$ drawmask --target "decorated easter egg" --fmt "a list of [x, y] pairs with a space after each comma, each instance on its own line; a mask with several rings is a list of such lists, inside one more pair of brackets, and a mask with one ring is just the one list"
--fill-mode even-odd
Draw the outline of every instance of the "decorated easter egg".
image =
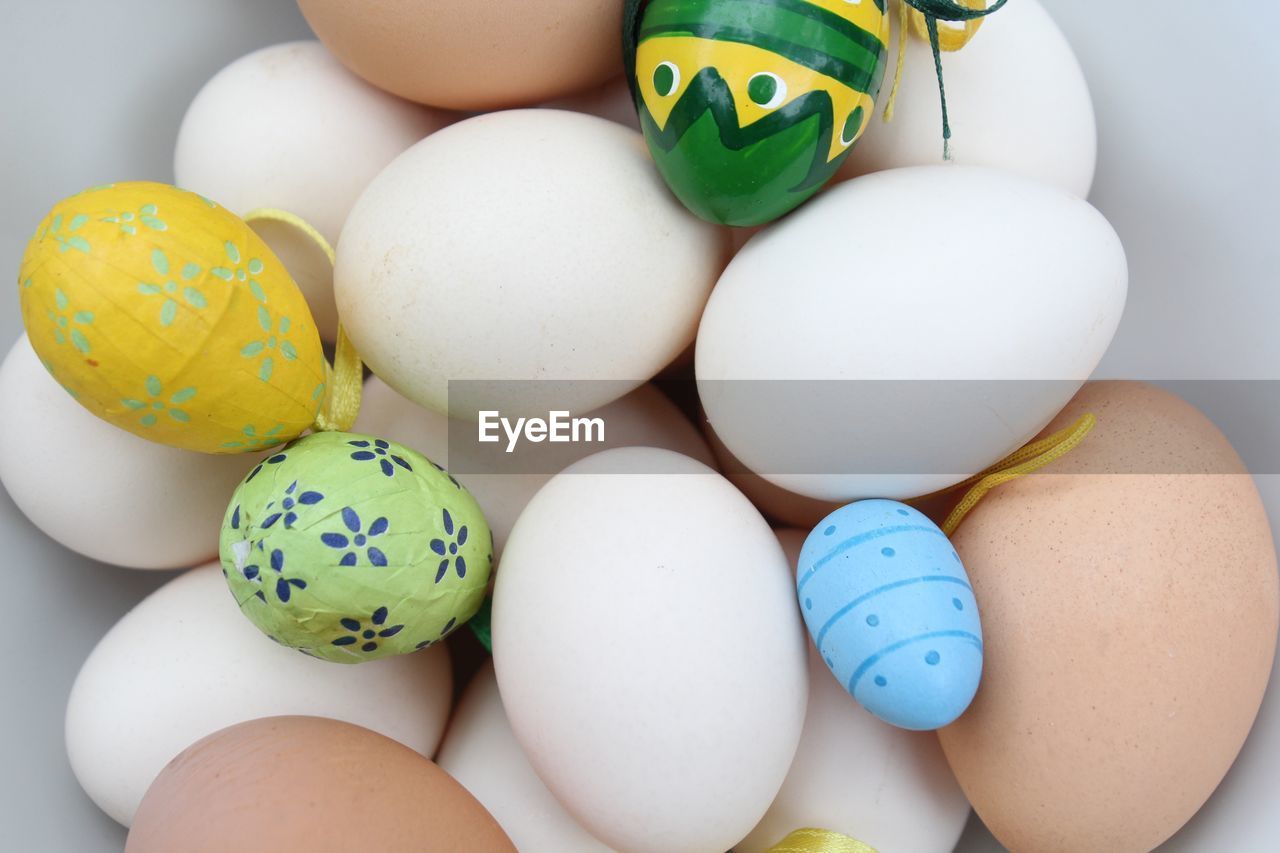
[[550, 480], [525, 508], [509, 538], [495, 586], [493, 612], [494, 665], [512, 731], [547, 788], [591, 835], [616, 850], [661, 853], [728, 850], [749, 832], [768, 808], [790, 767], [803, 722], [807, 690], [804, 638], [786, 559], [769, 525], [726, 479], [694, 460], [666, 450], [633, 447], [608, 450], [577, 462]]
[[[981, 688], [966, 714], [938, 734], [950, 765], [978, 815], [1009, 850], [1148, 851], [1157, 848], [1199, 810], [1233, 764], [1259, 712], [1273, 666], [1280, 609], [1276, 553], [1266, 508], [1242, 459], [1214, 423], [1192, 405], [1165, 390], [1134, 382], [1101, 382], [1088, 384], [1047, 429], [1059, 429], [1090, 411], [1098, 422], [1086, 441], [1051, 467], [1006, 484], [983, 499], [958, 527], [954, 539], [982, 603], [987, 652]], [[1205, 849], [1187, 840], [1176, 849]]]
[[955, 720], [968, 706], [978, 688], [982, 667], [983, 644], [977, 606], [965, 569], [946, 535], [923, 514], [899, 502], [878, 499], [855, 502], [825, 517], [809, 535], [800, 555], [796, 587], [805, 621], [815, 646], [832, 674], [861, 705], [885, 722], [911, 730], [935, 730]]
[[490, 814], [461, 785], [431, 761], [383, 735], [349, 723], [316, 717], [279, 716], [245, 722], [216, 732], [188, 747], [167, 766], [148, 791], [127, 840], [126, 853], [299, 853], [303, 851], [376, 851], [380, 853], [422, 853], [426, 851], [473, 851], [477, 853], [514, 853], [514, 847]]
[[[41, 364], [24, 335], [14, 345], [0, 368], [0, 398], [11, 402], [0, 421], [0, 481], [19, 508], [42, 531], [63, 545], [96, 560], [139, 569], [169, 569], [190, 566], [213, 559], [217, 554], [218, 522], [227, 501], [255, 457], [201, 454], [149, 442], [114, 427], [89, 413], [61, 388]], [[54, 488], [53, 483], [74, 483], [74, 487]]]
[[[404, 152], [375, 178], [355, 205], [342, 232], [335, 271], [335, 297], [346, 331], [371, 369], [392, 388], [422, 406], [474, 421], [478, 410], [497, 410], [505, 416], [546, 416], [550, 410], [591, 411], [624, 395], [660, 372], [692, 342], [700, 314], [728, 253], [724, 231], [694, 217], [662, 186], [637, 133], [605, 119], [549, 108], [486, 113], [448, 126]], [[509, 156], [515, 139], [520, 140], [520, 157]]]
[[299, 654], [269, 640], [244, 619], [227, 591], [216, 562], [178, 576], [148, 596], [106, 633], [82, 665], [67, 702], [65, 729], [67, 755], [72, 771], [88, 796], [115, 821], [128, 826], [148, 788], [167, 763], [195, 741], [234, 723], [281, 714], [307, 714], [347, 721], [381, 733], [426, 756], [434, 754], [448, 720], [453, 690], [449, 655], [442, 644], [418, 654], [385, 658], [359, 667], [341, 667]]
[[884, 71], [889, 22], [882, 0], [852, 3], [847, 0], [796, 0], [790, 3], [749, 0], [652, 0], [641, 10], [632, 2], [624, 29], [624, 41], [634, 43], [634, 82], [641, 125], [654, 161], [674, 193], [696, 214], [715, 223], [744, 226], [769, 222], [804, 202], [835, 174], [869, 123]]
[[[174, 155], [174, 172], [177, 184], [217, 200], [236, 214], [244, 215], [258, 208], [279, 208], [301, 217], [332, 243], [336, 243], [347, 214], [368, 182], [400, 152], [454, 119], [451, 114], [407, 102], [380, 90], [349, 72], [317, 41], [299, 41], [265, 47], [236, 60], [217, 73], [200, 89], [183, 118]], [[334, 341], [338, 322], [332, 287], [332, 265], [309, 237], [288, 224], [262, 219], [251, 224], [287, 266], [306, 297], [323, 339]]]
[[450, 109], [491, 110], [536, 103], [597, 85], [619, 74], [622, 67], [618, 36], [622, 9], [619, 0], [319, 0], [301, 0], [298, 4], [315, 33], [344, 65], [378, 87], [405, 98]]
[[213, 453], [233, 453], [261, 449], [294, 438], [313, 424], [325, 391], [325, 363], [318, 334], [301, 292], [263, 241], [237, 216], [199, 195], [158, 183], [132, 182], [91, 189], [56, 204], [26, 248], [18, 279], [22, 313], [32, 346], [57, 380], [86, 408], [112, 424], [144, 438], [185, 449]]
[[223, 522], [219, 553], [229, 586], [244, 614], [276, 641], [329, 661], [353, 663], [431, 646], [476, 613], [482, 601], [491, 568], [492, 542], [484, 516], [472, 496], [448, 473], [417, 452], [394, 442], [353, 433], [319, 432], [292, 443], [254, 467], [234, 493]]
[[714, 289], [697, 331], [696, 370], [700, 400], [719, 439], [744, 466], [787, 491], [826, 501], [915, 498], [952, 486], [998, 461], [1030, 440], [1066, 403], [1096, 367], [1118, 326], [1127, 293], [1127, 265], [1120, 239], [1105, 218], [1085, 201], [1024, 177], [989, 168], [926, 166], [875, 173], [833, 187], [788, 217], [763, 229], [735, 255]]
[[[1056, 186], [1082, 198], [1089, 194], [1096, 164], [1097, 132], [1093, 105], [1085, 76], [1069, 42], [1040, 0], [1016, 0], [1001, 7], [998, 13], [964, 22], [967, 29], [982, 27], [965, 48], [943, 55], [952, 158], [957, 164], [1005, 169]], [[942, 163], [940, 99], [933, 55], [927, 39], [909, 36], [900, 88], [891, 122], [876, 113], [864, 139], [841, 166], [835, 180], [899, 167]], [[948, 40], [962, 36], [963, 31], [939, 21], [938, 29], [945, 51]], [[896, 56], [899, 33], [895, 27], [889, 55]]]
[[[951, 772], [934, 733], [909, 731], [886, 724], [859, 706], [829, 674], [812, 645], [809, 650], [809, 700], [800, 744], [784, 785], [758, 826], [734, 848], [735, 853], [764, 853], [791, 830], [800, 827], [820, 827], [851, 836], [884, 853], [952, 853], [970, 814], [968, 802]], [[807, 534], [799, 529], [778, 530], [778, 537], [795, 565]]]

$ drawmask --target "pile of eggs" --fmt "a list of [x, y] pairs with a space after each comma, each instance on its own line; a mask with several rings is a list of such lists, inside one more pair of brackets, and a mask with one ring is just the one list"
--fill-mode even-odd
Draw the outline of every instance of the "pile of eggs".
[[[942, 42], [954, 160], [944, 158], [934, 51], [901, 29], [891, 0], [539, 0], [298, 0], [319, 41], [270, 46], [231, 63], [195, 95], [177, 138], [174, 183], [103, 183], [40, 212], [16, 280], [25, 330], [0, 367], [0, 396], [21, 402], [0, 419], [1, 481], [21, 510], [50, 537], [91, 558], [136, 569], [186, 569], [122, 617], [85, 660], [67, 704], [66, 754], [86, 794], [129, 832], [130, 853], [333, 849], [593, 851], [952, 850], [972, 808], [1010, 850], [1151, 850], [1190, 819], [1222, 780], [1251, 728], [1270, 674], [1280, 613], [1275, 544], [1256, 487], [1233, 447], [1204, 415], [1174, 394], [1135, 382], [1089, 382], [1124, 312], [1129, 273], [1119, 237], [1088, 201], [1096, 144], [1090, 95], [1070, 47], [1038, 1], [956, 3]], [[459, 438], [489, 409], [514, 417], [564, 410], [601, 418], [608, 441], [526, 454], [522, 470], [495, 468]], [[1025, 462], [1075, 428], [1078, 436], [1049, 463], [981, 494], [984, 473]], [[56, 452], [76, 490], [48, 490], [40, 462]], [[900, 47], [904, 63], [892, 122], [882, 113]]]

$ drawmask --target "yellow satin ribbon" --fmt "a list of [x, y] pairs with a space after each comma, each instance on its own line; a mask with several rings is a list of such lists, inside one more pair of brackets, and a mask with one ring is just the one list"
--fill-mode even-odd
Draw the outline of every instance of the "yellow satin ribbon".
[[[326, 385], [325, 398], [315, 421], [316, 431], [348, 431], [353, 425], [360, 410], [363, 378], [363, 366], [359, 355], [340, 323], [338, 329], [333, 366], [326, 363]], [[247, 213], [243, 218], [246, 222], [273, 221], [289, 225], [305, 235], [322, 250], [332, 267], [337, 263], [334, 249], [320, 232], [299, 216], [277, 208], [258, 208]]]
[[913, 505], [941, 495], [969, 487], [968, 492], [952, 510], [941, 526], [941, 530], [950, 537], [965, 517], [992, 489], [1041, 469], [1075, 449], [1097, 425], [1096, 415], [1087, 412], [1069, 426], [1044, 438], [1026, 445], [983, 471], [952, 486], [906, 502]]
[[875, 848], [850, 837], [833, 831], [815, 828], [803, 828], [794, 831], [769, 849], [769, 853], [878, 853]]

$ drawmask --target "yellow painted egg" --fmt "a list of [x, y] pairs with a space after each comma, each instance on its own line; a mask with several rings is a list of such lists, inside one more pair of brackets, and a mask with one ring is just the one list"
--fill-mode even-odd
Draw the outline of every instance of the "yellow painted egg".
[[91, 189], [59, 202], [39, 226], [25, 253], [18, 279], [23, 318], [32, 346], [55, 378], [87, 409], [112, 424], [144, 438], [180, 448], [211, 453], [247, 452], [291, 440], [311, 426], [324, 397], [325, 363], [319, 336], [303, 295], [275, 255], [243, 220], [202, 196], [159, 183], [129, 182]]

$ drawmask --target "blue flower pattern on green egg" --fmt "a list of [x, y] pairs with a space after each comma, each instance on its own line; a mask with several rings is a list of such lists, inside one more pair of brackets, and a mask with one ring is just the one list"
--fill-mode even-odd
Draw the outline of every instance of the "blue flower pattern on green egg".
[[884, 721], [909, 730], [933, 730], [949, 724], [962, 714], [976, 694], [981, 675], [983, 646], [977, 604], [965, 569], [946, 535], [927, 517], [907, 505], [891, 500], [864, 500], [845, 506], [826, 517], [807, 537], [798, 562], [797, 589], [803, 616], [816, 648], [835, 677], [862, 706]]

